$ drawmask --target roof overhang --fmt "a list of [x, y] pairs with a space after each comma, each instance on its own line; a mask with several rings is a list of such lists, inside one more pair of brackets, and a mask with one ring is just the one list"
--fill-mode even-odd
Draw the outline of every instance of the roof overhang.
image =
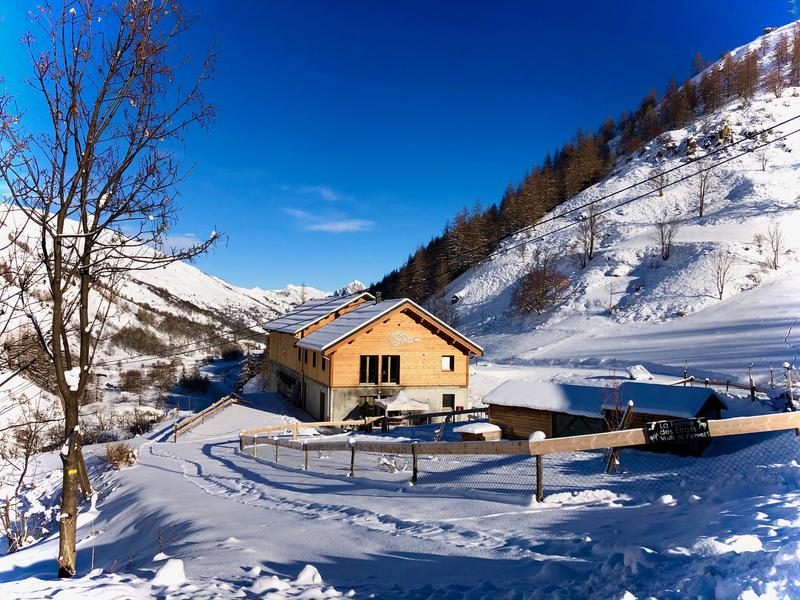
[[405, 299], [398, 304], [389, 305], [386, 310], [376, 314], [370, 319], [321, 347], [311, 345], [302, 338], [295, 343], [297, 347], [319, 351], [326, 355], [340, 345], [392, 312], [399, 310], [410, 309], [423, 319], [436, 326], [437, 331], [447, 332], [449, 336], [459, 343], [472, 355], [482, 356], [484, 352], [483, 348], [456, 330], [416, 303], [409, 299]]

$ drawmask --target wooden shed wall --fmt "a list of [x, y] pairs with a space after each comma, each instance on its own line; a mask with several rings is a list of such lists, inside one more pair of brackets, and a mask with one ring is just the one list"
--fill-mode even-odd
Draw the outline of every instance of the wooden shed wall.
[[543, 431], [548, 438], [553, 437], [553, 414], [549, 411], [498, 405], [489, 405], [489, 422], [502, 428], [504, 438], [528, 438], [530, 434], [536, 431]]

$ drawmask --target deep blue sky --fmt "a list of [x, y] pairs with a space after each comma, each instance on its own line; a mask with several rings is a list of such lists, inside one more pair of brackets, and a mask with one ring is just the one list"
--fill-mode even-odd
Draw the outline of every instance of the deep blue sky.
[[[198, 131], [188, 137], [184, 153], [195, 168], [181, 188], [182, 213], [174, 234], [205, 237], [212, 228], [227, 233], [229, 242], [196, 263], [203, 269], [239, 285], [275, 288], [300, 282], [329, 290], [356, 277], [369, 283], [403, 262], [412, 250], [429, 240], [461, 206], [496, 202], [509, 181], [516, 181], [549, 151], [568, 140], [578, 127], [596, 130], [605, 118], [635, 107], [649, 89], [663, 90], [670, 76], [687, 77], [695, 51], [710, 59], [759, 35], [764, 26], [786, 24], [791, 18], [787, 0], [690, 0], [533, 3], [529, 1], [311, 1], [209, 0], [188, 3], [201, 12], [201, 19], [185, 40], [185, 52], [198, 56], [214, 41], [219, 53], [217, 72], [205, 93], [218, 107], [218, 118], [210, 132]], [[18, 90], [25, 65], [16, 41], [26, 27], [25, 8], [35, 2], [4, 2], [0, 8], [0, 71], [11, 89]]]

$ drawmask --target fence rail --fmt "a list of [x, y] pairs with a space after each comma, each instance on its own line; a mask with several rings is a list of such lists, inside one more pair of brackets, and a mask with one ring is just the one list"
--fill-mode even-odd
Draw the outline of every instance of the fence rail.
[[386, 415], [367, 417], [356, 419], [336, 421], [308, 422], [292, 422], [240, 431], [240, 436], [250, 437], [263, 434], [268, 435], [283, 432], [291, 432], [293, 439], [298, 439], [300, 430], [307, 428], [313, 428], [364, 427], [384, 423], [410, 422], [439, 417], [449, 417], [462, 415], [486, 413], [487, 408], [474, 408], [461, 410], [430, 412], [398, 416], [386, 416]]
[[173, 442], [177, 442], [178, 437], [189, 431], [198, 425], [204, 423], [206, 419], [218, 413], [234, 403], [241, 404], [247, 403], [235, 394], [231, 394], [224, 397], [201, 411], [174, 424], [173, 429]]
[[[526, 440], [477, 441], [457, 442], [358, 441], [354, 438], [334, 441], [285, 439], [266, 437], [250, 432], [242, 432], [240, 436], [240, 451], [259, 457], [259, 447], [274, 447], [274, 460], [279, 461], [279, 448], [302, 453], [304, 469], [308, 469], [309, 453], [319, 452], [321, 456], [326, 453], [349, 452], [349, 467], [345, 471], [350, 477], [355, 474], [357, 453], [385, 456], [411, 456], [411, 482], [416, 484], [420, 473], [420, 460], [424, 458], [428, 481], [446, 485], [457, 477], [463, 482], [489, 479], [509, 487], [534, 489], [538, 500], [543, 500], [545, 480], [544, 472], [544, 457], [551, 455], [572, 455], [573, 465], [585, 463], [587, 471], [579, 476], [586, 478], [592, 474], [588, 465], [594, 465], [602, 450], [646, 445], [645, 429], [632, 429], [602, 433], [532, 441]], [[800, 429], [800, 413], [791, 412], [708, 421], [709, 436], [713, 438]], [[553, 464], [564, 465], [563, 457], [553, 456]], [[501, 480], [510, 474], [516, 479], [515, 483]], [[686, 457], [673, 457], [679, 462]], [[535, 458], [535, 464], [529, 464], [531, 458]]]

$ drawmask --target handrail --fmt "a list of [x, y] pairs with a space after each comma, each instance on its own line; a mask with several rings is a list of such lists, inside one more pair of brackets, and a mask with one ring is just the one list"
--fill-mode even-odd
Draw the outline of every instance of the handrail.
[[326, 427], [366, 426], [384, 418], [382, 415], [378, 417], [366, 417], [362, 419], [354, 420], [329, 421], [315, 422], [307, 422], [297, 421], [240, 431], [240, 436], [244, 436], [248, 437], [259, 434], [269, 434], [274, 432], [287, 431], [292, 431], [293, 439], [297, 439], [299, 429], [305, 428]]
[[177, 442], [178, 436], [183, 434], [195, 427], [199, 422], [204, 423], [206, 418], [212, 416], [218, 412], [235, 403], [240, 404], [247, 404], [235, 394], [231, 394], [226, 396], [199, 412], [178, 422], [173, 425], [173, 442]]

